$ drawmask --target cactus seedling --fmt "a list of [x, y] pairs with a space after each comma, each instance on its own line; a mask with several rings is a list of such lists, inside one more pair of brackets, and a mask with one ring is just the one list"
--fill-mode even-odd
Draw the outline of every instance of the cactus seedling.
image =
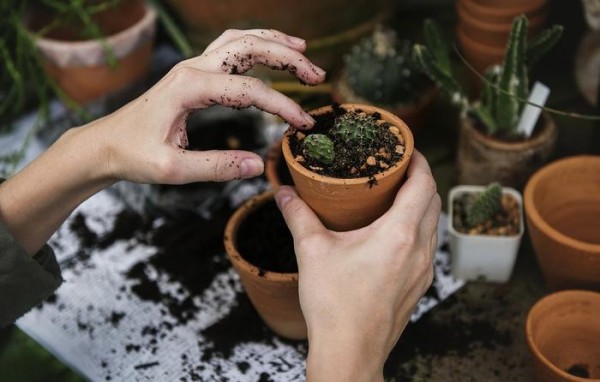
[[379, 25], [372, 35], [361, 40], [344, 58], [344, 74], [347, 85], [354, 94], [370, 102], [383, 105], [408, 104], [416, 101], [415, 97], [424, 91], [430, 83], [427, 79], [418, 69], [413, 62], [411, 54], [412, 46], [411, 42], [405, 39], [399, 39], [394, 31]]
[[481, 193], [480, 193], [467, 210], [467, 224], [472, 227], [482, 224], [499, 212], [502, 208], [502, 187], [497, 183], [492, 183]]
[[323, 134], [313, 134], [307, 136], [303, 141], [303, 151], [304, 155], [317, 161], [327, 165], [332, 163], [334, 159], [334, 145], [332, 140], [327, 136]]
[[527, 43], [527, 28], [528, 24], [526, 16], [520, 16], [514, 19], [509, 39], [506, 48], [503, 64], [494, 66], [488, 69], [485, 74], [485, 82], [482, 96], [479, 103], [473, 103], [469, 101], [465, 93], [452, 74], [450, 65], [448, 44], [444, 40], [439, 26], [432, 20], [426, 20], [425, 25], [425, 41], [427, 46], [415, 45], [413, 51], [414, 59], [418, 66], [448, 94], [452, 102], [460, 107], [484, 126], [488, 134], [494, 136], [502, 135], [507, 136], [516, 135], [516, 127], [524, 106], [524, 101], [529, 96], [528, 66], [552, 47], [559, 39], [563, 30], [562, 26], [556, 25], [542, 32], [531, 42]]

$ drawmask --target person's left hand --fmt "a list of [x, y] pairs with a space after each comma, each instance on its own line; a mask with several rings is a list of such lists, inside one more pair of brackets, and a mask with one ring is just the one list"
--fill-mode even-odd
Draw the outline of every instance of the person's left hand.
[[267, 112], [278, 115], [297, 128], [310, 128], [314, 121], [300, 106], [287, 97], [269, 87], [259, 79], [241, 75], [249, 70], [256, 64], [262, 64], [276, 70], [287, 70], [305, 84], [318, 84], [324, 80], [325, 72], [311, 63], [302, 53], [307, 46], [303, 40], [272, 30], [228, 30], [207, 47], [204, 53], [199, 56], [180, 62], [162, 79], [143, 95], [115, 113], [96, 121], [89, 126], [89, 138], [95, 142], [108, 142], [101, 151], [105, 170], [116, 180], [125, 179], [137, 182], [179, 184], [202, 181], [222, 181], [238, 178], [246, 178], [262, 174], [263, 164], [261, 157], [253, 153], [242, 151], [187, 151], [186, 118], [191, 111], [219, 104], [235, 108], [245, 108], [254, 106]]

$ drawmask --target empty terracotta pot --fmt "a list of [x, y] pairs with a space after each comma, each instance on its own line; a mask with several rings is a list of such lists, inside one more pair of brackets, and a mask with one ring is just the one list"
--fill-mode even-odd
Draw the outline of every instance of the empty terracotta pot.
[[559, 160], [546, 165], [533, 175], [526, 185], [524, 199], [528, 231], [540, 266], [548, 286], [553, 289], [580, 288], [600, 290], [600, 156], [576, 156]]
[[[390, 208], [401, 185], [414, 150], [414, 140], [410, 129], [400, 118], [389, 112], [373, 106], [356, 104], [342, 104], [341, 107], [349, 111], [360, 110], [370, 114], [379, 113], [382, 119], [397, 127], [405, 140], [405, 151], [401, 160], [381, 173], [374, 175], [374, 180], [368, 177], [355, 178], [349, 179], [335, 178], [321, 175], [308, 169], [296, 161], [290, 147], [289, 130], [284, 137], [282, 144], [283, 155], [291, 174], [298, 193], [302, 198], [314, 211], [327, 228], [338, 231], [346, 231], [361, 228], [371, 223], [386, 212]], [[331, 112], [332, 106], [327, 106], [312, 111], [311, 115], [315, 116]]]
[[532, 362], [535, 376], [538, 382], [585, 382], [600, 381], [600, 293], [580, 290], [569, 290], [548, 295], [537, 302], [528, 313], [526, 324], [526, 333], [527, 341], [532, 357]]
[[[225, 248], [229, 259], [240, 277], [243, 287], [256, 310], [268, 327], [281, 336], [287, 338], [297, 340], [306, 339], [307, 335], [306, 324], [300, 307], [298, 291], [298, 273], [281, 273], [262, 270], [245, 260], [244, 255], [239, 252], [238, 239], [238, 230], [245, 221], [252, 218], [253, 212], [260, 206], [273, 199], [274, 192], [269, 191], [248, 200], [238, 208], [230, 218], [225, 228], [224, 239]], [[265, 253], [264, 256], [277, 256], [277, 253]]]
[[293, 181], [283, 158], [282, 151], [282, 142], [283, 138], [278, 140], [270, 147], [268, 152], [264, 161], [265, 165], [264, 173], [267, 180], [273, 190], [277, 190], [282, 185], [293, 185]]

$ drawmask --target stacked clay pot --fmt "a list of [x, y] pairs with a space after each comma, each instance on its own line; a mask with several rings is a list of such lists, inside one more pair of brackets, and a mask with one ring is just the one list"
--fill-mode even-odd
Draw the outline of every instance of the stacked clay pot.
[[458, 21], [457, 28], [457, 40], [462, 53], [467, 62], [479, 73], [483, 74], [487, 68], [493, 65], [502, 63], [505, 48], [510, 32], [514, 18], [521, 15], [525, 15], [529, 22], [528, 34], [533, 37], [544, 28], [547, 15], [547, 0], [506, 0], [502, 1], [484, 0], [457, 0], [456, 5], [457, 17]]

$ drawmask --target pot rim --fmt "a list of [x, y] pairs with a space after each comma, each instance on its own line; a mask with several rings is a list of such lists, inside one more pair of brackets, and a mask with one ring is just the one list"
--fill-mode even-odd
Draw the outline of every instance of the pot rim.
[[[152, 39], [155, 33], [157, 13], [155, 9], [145, 3], [145, 12], [142, 18], [127, 28], [111, 35], [105, 36], [105, 41], [106, 45], [114, 49], [117, 58], [122, 58], [133, 51], [144, 43]], [[67, 66], [63, 63], [72, 61], [71, 57], [75, 54], [79, 56], [84, 56], [81, 60], [86, 61], [93, 57], [98, 56], [97, 52], [100, 48], [103, 52], [103, 43], [95, 39], [73, 41], [69, 41], [50, 38], [42, 36], [37, 36], [32, 32], [28, 30], [29, 35], [33, 38], [38, 49], [45, 52], [45, 56], [50, 57], [60, 66]]]
[[548, 304], [559, 296], [571, 297], [580, 296], [588, 296], [591, 298], [600, 298], [600, 293], [588, 290], [578, 289], [570, 289], [551, 293], [538, 300], [529, 310], [527, 315], [525, 327], [526, 337], [529, 349], [536, 359], [542, 362], [546, 367], [567, 380], [574, 382], [590, 382], [597, 381], [600, 379], [579, 378], [581, 377], [574, 376], [560, 369], [549, 361], [541, 352], [533, 339], [532, 317], [534, 311], [539, 309]]
[[541, 168], [530, 178], [525, 187], [524, 194], [524, 203], [526, 216], [547, 236], [552, 238], [565, 246], [572, 247], [583, 252], [587, 252], [600, 253], [600, 244], [592, 244], [566, 235], [551, 226], [541, 215], [537, 209], [534, 200], [534, 192], [538, 184], [542, 178], [549, 176], [558, 169], [565, 168], [571, 168], [571, 165], [581, 162], [593, 161], [600, 165], [600, 156], [588, 155], [578, 155], [557, 160]]
[[473, 48], [483, 52], [487, 55], [497, 58], [501, 61], [503, 61], [505, 53], [505, 43], [501, 46], [494, 46], [483, 44], [471, 38], [465, 31], [462, 25], [459, 22], [456, 27], [457, 33], [457, 37], [460, 44], [465, 45], [469, 45]]
[[[305, 167], [296, 161], [292, 154], [289, 143], [289, 137], [292, 131], [291, 126], [286, 132], [282, 141], [282, 150], [285, 161], [297, 171], [304, 176], [325, 183], [337, 185], [359, 185], [368, 183], [374, 179], [378, 181], [395, 173], [402, 170], [402, 164], [410, 161], [414, 150], [414, 138], [410, 129], [403, 120], [386, 110], [375, 106], [363, 104], [351, 103], [345, 103], [338, 105], [342, 108], [349, 111], [362, 110], [370, 114], [377, 112], [382, 116], [382, 120], [390, 123], [400, 129], [401, 133], [405, 140], [405, 152], [400, 160], [382, 172], [376, 174], [372, 177], [348, 178], [336, 178], [316, 173]], [[311, 111], [309, 114], [314, 115], [320, 115], [332, 110], [332, 105], [328, 105]]]
[[524, 226], [523, 205], [523, 199], [521, 193], [516, 189], [509, 187], [502, 187], [502, 194], [509, 194], [517, 199], [519, 207], [519, 231], [517, 234], [509, 236], [481, 235], [482, 234], [473, 235], [461, 233], [456, 230], [453, 225], [453, 201], [458, 193], [465, 193], [480, 192], [486, 189], [486, 186], [476, 185], [458, 185], [451, 188], [448, 195], [448, 217], [447, 221], [449, 233], [459, 238], [471, 238], [475, 237], [484, 238], [493, 241], [505, 241], [508, 239], [512, 240], [519, 239], [523, 236], [525, 228]]
[[232, 264], [237, 264], [247, 272], [272, 282], [297, 282], [298, 278], [298, 272], [292, 273], [286, 273], [276, 272], [269, 270], [262, 269], [247, 261], [239, 252], [237, 246], [237, 234], [240, 226], [248, 217], [252, 212], [265, 203], [274, 199], [275, 190], [268, 190], [247, 200], [240, 206], [236, 210], [227, 222], [224, 233], [224, 243], [227, 255]]
[[[508, 17], [512, 16], [517, 17], [518, 15], [525, 14], [531, 27], [531, 21], [540, 22], [537, 19], [545, 18], [544, 11], [546, 0], [535, 0], [527, 2], [523, 2], [521, 5], [512, 7], [487, 7], [473, 0], [460, 0], [456, 2], [457, 11], [460, 13], [466, 14], [469, 18], [479, 24], [490, 25], [491, 23], [485, 22], [477, 19], [473, 12], [477, 13], [486, 17]], [[512, 20], [506, 25], [509, 25], [508, 31], [510, 31], [512, 24]], [[502, 23], [493, 23], [495, 26]], [[504, 25], [502, 29], [504, 31]]]
[[479, 129], [475, 128], [473, 119], [467, 116], [464, 110], [460, 115], [461, 124], [470, 129], [477, 138], [488, 146], [496, 150], [515, 151], [525, 150], [543, 143], [550, 137], [556, 133], [556, 126], [553, 118], [546, 112], [542, 111], [541, 116], [544, 120], [542, 132], [524, 141], [510, 142], [502, 141], [483, 133]]

